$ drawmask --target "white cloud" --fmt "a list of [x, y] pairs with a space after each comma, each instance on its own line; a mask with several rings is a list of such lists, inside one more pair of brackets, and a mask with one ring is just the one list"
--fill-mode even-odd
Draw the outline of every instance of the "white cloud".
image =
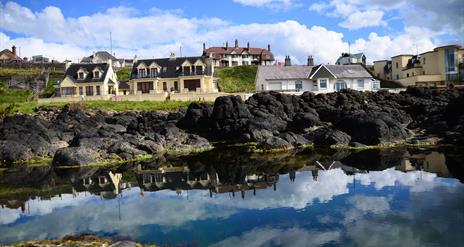
[[250, 247], [269, 246], [278, 246], [301, 247], [321, 246], [329, 243], [333, 243], [339, 240], [341, 236], [341, 232], [337, 231], [330, 231], [324, 232], [307, 230], [299, 228], [292, 228], [284, 230], [272, 228], [256, 228], [237, 237], [231, 237], [213, 245], [210, 247], [235, 246], [246, 246]]
[[288, 8], [294, 5], [296, 1], [294, 0], [232, 0], [235, 2], [241, 4], [245, 6], [259, 7], [276, 8]]
[[343, 22], [339, 24], [341, 26], [351, 30], [369, 27], [381, 26], [381, 25], [385, 26], [386, 22], [382, 20], [383, 18], [384, 13], [382, 11], [374, 10], [369, 10], [367, 11], [362, 11], [364, 12], [358, 11], [353, 13], [349, 15], [347, 19]]
[[[0, 30], [19, 34], [20, 38], [12, 38], [0, 32], [0, 43], [6, 48], [14, 44], [21, 49], [21, 56], [29, 56], [41, 54], [60, 60], [69, 59], [77, 61], [97, 50], [109, 50], [109, 33], [112, 32], [113, 50], [117, 57], [133, 58], [135, 54], [140, 58], [167, 57], [171, 51], [179, 54], [182, 48], [182, 55], [194, 56], [201, 55], [202, 43], [206, 42], [208, 46], [219, 45], [238, 39], [241, 45], [248, 41], [253, 46], [266, 48], [269, 43], [274, 54], [278, 59], [291, 54], [294, 64], [304, 64], [308, 55], [313, 55], [316, 63], [334, 63], [341, 53], [348, 51], [348, 43], [344, 41], [344, 34], [319, 26], [307, 26], [294, 20], [290, 20], [273, 23], [254, 23], [237, 25], [215, 17], [203, 18], [185, 18], [180, 10], [169, 10], [151, 9], [148, 14], [142, 15], [136, 9], [125, 7], [118, 7], [90, 15], [73, 18], [65, 17], [60, 9], [55, 7], [48, 7], [38, 12], [34, 12], [14, 2], [0, 4]], [[417, 44], [419, 52], [432, 49], [436, 43], [433, 38], [438, 34], [424, 28], [409, 27], [395, 38], [372, 33], [366, 38], [360, 38], [351, 46], [351, 50], [365, 53], [369, 61], [386, 58], [404, 51], [415, 52]], [[349, 24], [355, 27], [374, 24], [383, 24], [382, 17], [370, 23], [359, 21], [355, 17]], [[346, 15], [351, 12], [354, 5], [341, 2], [336, 11]], [[321, 5], [319, 9], [326, 8]]]

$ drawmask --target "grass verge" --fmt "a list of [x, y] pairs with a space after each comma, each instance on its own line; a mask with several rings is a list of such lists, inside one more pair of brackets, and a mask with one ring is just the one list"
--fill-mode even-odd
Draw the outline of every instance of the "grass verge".
[[229, 93], [246, 92], [250, 92], [255, 91], [255, 86], [254, 82], [258, 66], [254, 65], [249, 65], [245, 66], [241, 66], [220, 68], [215, 68], [215, 75], [218, 79], [218, 86], [220, 91]]

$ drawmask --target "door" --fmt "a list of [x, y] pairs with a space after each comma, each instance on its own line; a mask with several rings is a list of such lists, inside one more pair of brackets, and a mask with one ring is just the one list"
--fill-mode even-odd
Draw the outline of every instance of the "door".
[[201, 87], [200, 80], [198, 79], [196, 80], [185, 80], [184, 83], [184, 88], [188, 89], [188, 91], [196, 91], [196, 89]]
[[137, 91], [141, 91], [143, 94], [147, 94], [151, 91], [149, 90], [153, 90], [153, 82], [138, 82], [137, 85]]
[[346, 89], [347, 87], [347, 85], [345, 81], [339, 80], [335, 83], [335, 91], [339, 91], [343, 89]]

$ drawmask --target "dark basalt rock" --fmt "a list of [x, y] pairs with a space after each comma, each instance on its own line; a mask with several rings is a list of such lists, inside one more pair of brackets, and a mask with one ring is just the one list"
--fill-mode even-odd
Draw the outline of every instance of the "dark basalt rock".
[[316, 130], [306, 135], [305, 137], [313, 142], [315, 146], [322, 146], [327, 147], [333, 145], [347, 145], [350, 143], [351, 137], [347, 134], [344, 132], [325, 127]]
[[57, 166], [78, 166], [91, 164], [96, 162], [98, 155], [94, 150], [86, 148], [80, 147], [70, 147], [57, 150], [52, 161], [52, 165]]

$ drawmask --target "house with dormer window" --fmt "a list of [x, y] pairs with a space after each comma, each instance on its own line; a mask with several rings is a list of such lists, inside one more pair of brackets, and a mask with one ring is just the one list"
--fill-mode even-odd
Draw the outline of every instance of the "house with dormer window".
[[144, 59], [135, 61], [133, 67], [129, 83], [130, 89], [130, 94], [160, 94], [168, 92], [179, 93], [195, 92], [208, 93], [218, 92], [217, 86], [213, 80], [213, 67], [209, 59], [204, 57], [177, 57], [172, 53], [169, 58], [151, 59]]
[[67, 68], [63, 79], [60, 83], [58, 93], [57, 91], [57, 96], [64, 97], [79, 97], [83, 96], [88, 97], [100, 97], [103, 99], [107, 96], [118, 95], [118, 85], [117, 76], [112, 67], [110, 62], [108, 63], [86, 64], [81, 63], [79, 64], [72, 64]]
[[310, 65], [291, 65], [290, 58], [287, 56], [285, 66], [259, 66], [255, 80], [256, 91], [277, 91], [300, 92], [309, 91], [315, 93], [327, 93], [339, 91], [345, 89], [351, 89], [361, 91], [367, 91], [378, 90], [380, 87], [380, 82], [374, 79], [364, 66], [359, 64], [351, 65], [325, 65], [321, 64], [316, 66]]

